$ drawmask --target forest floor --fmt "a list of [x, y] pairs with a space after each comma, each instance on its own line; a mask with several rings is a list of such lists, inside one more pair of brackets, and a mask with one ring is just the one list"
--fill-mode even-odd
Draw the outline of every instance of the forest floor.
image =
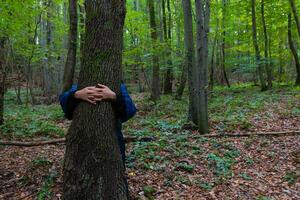
[[[186, 121], [187, 98], [179, 101], [170, 96], [162, 96], [161, 100], [155, 104], [147, 100], [149, 96], [143, 94], [132, 94], [139, 111], [136, 116], [124, 125], [124, 134], [130, 136], [154, 136], [158, 140], [150, 142], [136, 142], [127, 144], [127, 173], [132, 199], [189, 199], [193, 200], [208, 199], [255, 199], [259, 200], [276, 199], [300, 199], [300, 183], [299, 179], [300, 169], [300, 135], [233, 137], [227, 136], [215, 138], [202, 137], [197, 131], [187, 130], [182, 128]], [[225, 134], [288, 131], [300, 131], [300, 87], [284, 86], [277, 87], [271, 91], [260, 92], [258, 88], [246, 85], [225, 88], [217, 87], [209, 98], [210, 126], [210, 133]], [[61, 144], [30, 147], [0, 146], [0, 199], [61, 199], [62, 185], [61, 173], [65, 146]], [[40, 105], [34, 106], [16, 105], [13, 91], [8, 91], [5, 102], [5, 125], [1, 126], [0, 139], [25, 141], [40, 140], [63, 137], [70, 123], [64, 119], [59, 105]]]

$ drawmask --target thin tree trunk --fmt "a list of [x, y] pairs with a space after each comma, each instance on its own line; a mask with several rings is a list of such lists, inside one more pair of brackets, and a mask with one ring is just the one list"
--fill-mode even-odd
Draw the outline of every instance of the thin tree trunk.
[[152, 62], [153, 66], [152, 71], [152, 82], [151, 95], [151, 99], [155, 101], [159, 99], [160, 97], [160, 78], [159, 73], [160, 69], [159, 64], [159, 59], [155, 48], [157, 40], [157, 29], [156, 25], [155, 16], [154, 1], [152, 0], [148, 0], [149, 13], [150, 21], [151, 33], [151, 37], [153, 45], [153, 51]]
[[172, 22], [170, 4], [170, 0], [167, 0], [168, 18], [168, 28], [166, 32], [166, 36], [167, 40], [166, 39], [167, 45], [167, 55], [166, 53], [167, 59], [167, 68], [165, 76], [164, 87], [164, 93], [166, 94], [170, 94], [172, 93], [173, 79], [172, 61], [171, 58], [171, 34]]
[[203, 134], [209, 132], [208, 125], [208, 121], [207, 98], [207, 81], [208, 47], [208, 43], [209, 21], [210, 12], [209, 5], [209, 0], [195, 0], [196, 16], [197, 28], [196, 26], [197, 34], [196, 39], [197, 43], [196, 44], [197, 48], [196, 54], [197, 52], [196, 61], [196, 71], [197, 69], [196, 76], [197, 74], [196, 83], [198, 83], [194, 85], [196, 92], [195, 98], [197, 114], [198, 114], [198, 121], [197, 125], [198, 125], [199, 132]]
[[182, 4], [184, 17], [184, 39], [185, 53], [184, 62], [185, 68], [188, 72], [188, 77], [189, 99], [188, 120], [194, 122], [196, 125], [197, 121], [197, 113], [194, 109], [194, 101], [195, 91], [193, 85], [196, 84], [195, 75], [195, 51], [194, 46], [193, 25], [192, 10], [191, 1], [189, 0], [182, 0]]
[[[80, 200], [85, 199], [94, 200], [105, 199], [103, 200], [115, 199], [122, 200], [129, 199], [124, 173], [124, 168], [116, 135], [116, 117], [111, 102], [101, 102], [96, 105], [82, 102], [78, 106], [75, 111], [73, 120], [66, 138], [66, 149], [63, 172], [64, 175], [63, 200]], [[118, 94], [120, 89], [122, 72], [121, 68], [122, 64], [123, 28], [125, 15], [125, 1], [108, 1], [104, 0], [94, 1], [85, 1], [86, 15], [86, 31], [81, 70], [79, 77], [79, 89], [99, 83], [106, 85]]]
[[256, 61], [256, 65], [258, 65], [258, 72], [261, 86], [261, 90], [263, 91], [267, 90], [266, 84], [265, 82], [263, 66], [262, 67], [261, 59], [258, 42], [257, 37], [257, 29], [256, 22], [255, 5], [255, 0], [252, 0], [252, 6], [251, 4], [252, 10], [252, 29], [253, 43], [255, 50]]
[[225, 45], [226, 39], [226, 33], [225, 29], [226, 13], [227, 0], [222, 0], [222, 31], [223, 29], [222, 36], [222, 60], [221, 65], [222, 63], [222, 68], [224, 79], [226, 83], [227, 86], [230, 87], [230, 84], [227, 76], [225, 64], [226, 60], [226, 54], [225, 50], [226, 44]]
[[6, 67], [6, 58], [7, 60], [5, 53], [6, 52], [5, 48], [5, 44], [8, 38], [2, 37], [0, 39], [0, 77], [1, 75], [0, 80], [0, 125], [3, 125], [4, 121], [4, 99], [5, 87]]
[[210, 77], [209, 84], [210, 89], [213, 90], [214, 82], [214, 68], [215, 62], [214, 64], [215, 52], [216, 46], [218, 43], [218, 38], [219, 22], [217, 18], [216, 30], [215, 31], [215, 35], [212, 48], [211, 63]]
[[77, 0], [69, 0], [69, 18], [70, 26], [69, 31], [68, 52], [64, 70], [63, 83], [63, 91], [66, 91], [72, 86], [76, 63], [77, 42], [78, 25], [78, 23]]
[[268, 86], [267, 84], [268, 89], [271, 89], [272, 87], [272, 72], [270, 64], [268, 52], [269, 48], [269, 42], [267, 30], [265, 19], [265, 15], [264, 8], [265, 4], [264, 0], [261, 0], [261, 9], [262, 21], [264, 36], [264, 48], [265, 66], [267, 74], [267, 78]]
[[39, 15], [35, 26], [34, 35], [31, 41], [31, 42], [33, 45], [32, 49], [31, 50], [31, 54], [28, 59], [27, 62], [26, 66], [27, 70], [26, 69], [27, 73], [27, 104], [29, 100], [28, 95], [28, 91], [29, 93], [31, 98], [31, 102], [34, 106], [36, 104], [35, 95], [33, 89], [34, 86], [33, 81], [33, 73], [31, 63], [32, 65], [32, 60], [34, 56], [36, 48], [36, 40], [38, 36], [38, 27], [41, 22], [41, 15]]
[[296, 24], [299, 37], [300, 37], [300, 22], [299, 17], [297, 12], [297, 8], [294, 0], [289, 0], [291, 7], [294, 17]]
[[295, 85], [300, 85], [300, 63], [296, 48], [295, 47], [292, 37], [292, 30], [291, 13], [289, 13], [288, 16], [288, 40], [291, 52], [294, 58], [295, 63], [296, 67], [296, 71], [297, 75]]

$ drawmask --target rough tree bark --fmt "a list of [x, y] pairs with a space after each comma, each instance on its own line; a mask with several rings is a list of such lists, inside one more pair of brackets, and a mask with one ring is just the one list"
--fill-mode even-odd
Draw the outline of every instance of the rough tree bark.
[[267, 90], [266, 84], [264, 76], [264, 71], [263, 66], [261, 62], [261, 58], [259, 48], [257, 36], [256, 16], [255, 11], [255, 0], [250, 1], [252, 2], [251, 6], [252, 10], [252, 31], [253, 43], [255, 50], [256, 62], [258, 66], [258, 70], [259, 78], [261, 86], [261, 90], [263, 91]]
[[267, 74], [267, 78], [268, 86], [267, 84], [268, 89], [271, 89], [272, 87], [272, 71], [269, 59], [269, 51], [268, 53], [269, 47], [269, 39], [268, 35], [267, 30], [265, 19], [265, 11], [264, 6], [265, 8], [265, 4], [264, 0], [261, 0], [261, 9], [262, 21], [264, 36], [264, 48], [265, 66]]
[[[185, 53], [184, 60], [185, 70], [189, 71], [188, 72], [188, 79], [189, 99], [188, 120], [194, 122], [196, 125], [197, 119], [197, 112], [193, 109], [194, 107], [194, 96], [195, 92], [193, 86], [195, 82], [195, 51], [194, 46], [193, 25], [192, 10], [191, 1], [189, 0], [182, 0], [182, 4], [184, 17], [184, 42], [185, 50], [184, 48]], [[182, 91], [183, 93], [183, 88]]]
[[291, 52], [294, 58], [295, 63], [296, 67], [296, 71], [297, 75], [295, 85], [300, 85], [300, 63], [296, 48], [295, 47], [292, 36], [292, 28], [291, 13], [289, 13], [288, 16], [288, 40]]
[[196, 34], [197, 32], [196, 39], [196, 76], [197, 76], [195, 84], [193, 86], [196, 92], [195, 98], [195, 102], [197, 113], [198, 118], [197, 122], [199, 132], [203, 134], [209, 132], [208, 125], [208, 111], [207, 92], [208, 88], [207, 79], [208, 57], [208, 36], [209, 30], [210, 8], [210, 0], [195, 0], [196, 16]]
[[[63, 189], [63, 199], [68, 200], [78, 200], [87, 199], [91, 200], [108, 199], [124, 200], [129, 198], [126, 186], [126, 180], [124, 177], [124, 168], [115, 132], [116, 130], [116, 118], [111, 102], [100, 102], [96, 106], [82, 101], [75, 110], [73, 120], [66, 138], [66, 150], [64, 162], [63, 175], [64, 186]], [[82, 63], [79, 79], [79, 89], [87, 86], [94, 85], [98, 83], [105, 84], [114, 91], [119, 92], [121, 81], [121, 74], [123, 35], [123, 30], [125, 14], [125, 1], [117, 0], [100, 0], [96, 1], [90, 0], [85, 0], [86, 16], [86, 28], [85, 41], [82, 53], [83, 54]]]
[[69, 0], [69, 18], [70, 26], [69, 31], [68, 48], [68, 52], [64, 70], [63, 81], [63, 91], [67, 91], [72, 85], [73, 84], [73, 80], [76, 63], [77, 42], [78, 27], [78, 19], [77, 4], [77, 0]]
[[294, 17], [296, 24], [299, 37], [300, 37], [300, 22], [297, 10], [296, 4], [294, 0], [289, 0], [291, 7]]
[[155, 48], [157, 40], [157, 30], [155, 16], [154, 1], [152, 0], [148, 0], [149, 15], [150, 19], [151, 37], [153, 45], [153, 52], [152, 61], [153, 65], [152, 72], [152, 79], [151, 98], [153, 101], [158, 100], [160, 97], [160, 80], [159, 73], [160, 69], [159, 64], [159, 59], [156, 52]]

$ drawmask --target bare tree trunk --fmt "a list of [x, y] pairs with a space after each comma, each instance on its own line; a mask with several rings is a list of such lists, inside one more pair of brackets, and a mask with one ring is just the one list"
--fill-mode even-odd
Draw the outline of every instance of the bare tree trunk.
[[64, 70], [63, 83], [63, 91], [66, 91], [72, 86], [76, 63], [77, 42], [77, 35], [78, 29], [77, 25], [78, 23], [77, 0], [69, 0], [69, 20], [70, 24], [69, 35], [68, 48], [68, 52]]
[[166, 53], [167, 59], [167, 69], [165, 74], [164, 85], [164, 93], [166, 94], [170, 94], [172, 93], [173, 79], [172, 61], [171, 58], [171, 34], [172, 22], [170, 4], [170, 0], [167, 0], [168, 18], [168, 25], [166, 31], [166, 36], [165, 36], [167, 44], [167, 55]]
[[151, 37], [153, 44], [153, 52], [152, 61], [153, 65], [152, 72], [152, 82], [151, 95], [151, 99], [155, 101], [159, 99], [160, 97], [160, 78], [159, 73], [160, 69], [159, 64], [159, 59], [157, 55], [156, 48], [155, 48], [157, 40], [157, 29], [156, 25], [155, 16], [154, 1], [152, 0], [148, 0], [149, 13], [150, 21], [151, 33]]
[[35, 96], [34, 92], [33, 75], [32, 64], [32, 60], [34, 56], [36, 48], [36, 42], [38, 35], [38, 28], [41, 22], [41, 15], [39, 15], [36, 21], [35, 30], [34, 29], [34, 34], [33, 38], [30, 39], [30, 43], [34, 44], [31, 50], [31, 54], [28, 59], [26, 65], [26, 69], [27, 87], [27, 103], [29, 103], [28, 100], [29, 102], [28, 93], [28, 89], [31, 98], [31, 102], [33, 105], [36, 104]]
[[[70, 127], [66, 140], [66, 150], [64, 162], [63, 177], [64, 184], [63, 191], [63, 200], [80, 200], [84, 199], [95, 200], [103, 199], [106, 200], [115, 199], [122, 200], [129, 199], [125, 181], [124, 168], [115, 132], [116, 130], [116, 117], [111, 102], [101, 102], [96, 105], [92, 105], [81, 101], [74, 113], [74, 118]], [[125, 14], [125, 1], [109, 1], [103, 0], [93, 1], [89, 0], [85, 2], [86, 14], [86, 32], [81, 69], [79, 77], [79, 88], [81, 88], [99, 83], [105, 84], [114, 91], [120, 93], [119, 88], [120, 88], [122, 72], [121, 68], [122, 62], [123, 29]]]
[[292, 30], [291, 13], [289, 13], [288, 16], [288, 40], [291, 52], [294, 58], [295, 63], [296, 67], [296, 71], [297, 75], [295, 85], [300, 85], [300, 63], [296, 48], [295, 47], [292, 37]]
[[189, 99], [188, 120], [194, 122], [196, 125], [197, 121], [197, 113], [194, 109], [194, 101], [195, 91], [193, 86], [196, 84], [195, 75], [195, 50], [194, 46], [193, 25], [192, 10], [191, 1], [189, 0], [182, 0], [182, 4], [184, 17], [184, 40], [185, 52], [184, 63], [185, 67], [188, 72], [188, 77]]
[[198, 116], [198, 121], [197, 125], [198, 125], [199, 132], [203, 134], [209, 132], [208, 125], [208, 114], [207, 91], [208, 87], [207, 82], [207, 76], [208, 54], [208, 39], [209, 27], [210, 11], [210, 7], [209, 0], [195, 0], [196, 16], [197, 27], [196, 28], [197, 32], [196, 41], [197, 41], [196, 46], [197, 51], [196, 52], [196, 76], [197, 74], [196, 83], [198, 84], [193, 85], [196, 91], [195, 99], [195, 103]]
[[226, 18], [227, 0], [222, 0], [222, 52], [221, 50], [222, 56], [222, 60], [221, 65], [222, 63], [222, 68], [224, 79], [226, 83], [227, 86], [230, 87], [230, 84], [227, 76], [225, 64], [226, 60], [226, 54], [225, 50], [226, 44], [225, 45], [226, 40], [226, 36], [225, 25]]
[[264, 48], [265, 66], [267, 74], [267, 78], [268, 86], [267, 84], [268, 89], [271, 89], [272, 87], [272, 72], [270, 64], [268, 52], [269, 48], [269, 42], [267, 30], [265, 19], [265, 15], [264, 8], [265, 3], [264, 0], [261, 0], [261, 9], [262, 21], [264, 36]]
[[264, 76], [264, 70], [261, 62], [261, 58], [259, 48], [257, 37], [257, 29], [256, 22], [255, 5], [255, 0], [252, 0], [252, 6], [251, 4], [252, 10], [252, 28], [253, 44], [255, 49], [256, 63], [258, 66], [258, 72], [261, 86], [261, 90], [263, 91], [267, 90], [267, 89]]
[[5, 87], [6, 69], [6, 58], [7, 60], [5, 51], [6, 52], [5, 48], [5, 44], [8, 38], [2, 37], [0, 39], [0, 125], [3, 125], [4, 121], [4, 99]]
[[291, 7], [291, 8], [293, 12], [294, 17], [296, 24], [299, 37], [300, 37], [300, 22], [299, 17], [297, 12], [297, 8], [294, 0], [289, 0]]
[[217, 18], [217, 22], [215, 31], [215, 35], [212, 48], [211, 63], [210, 77], [209, 84], [210, 89], [213, 90], [214, 82], [214, 69], [215, 61], [214, 63], [215, 56], [215, 52], [216, 46], [218, 43], [218, 37], [219, 25], [219, 21]]

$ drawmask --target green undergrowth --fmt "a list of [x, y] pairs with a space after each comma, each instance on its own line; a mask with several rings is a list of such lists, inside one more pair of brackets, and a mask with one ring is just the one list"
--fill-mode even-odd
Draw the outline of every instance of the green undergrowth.
[[64, 131], [57, 123], [63, 119], [63, 114], [59, 105], [58, 104], [48, 105], [34, 105], [36, 106], [22, 104], [21, 106], [17, 104], [14, 91], [8, 91], [5, 95], [4, 117], [5, 123], [0, 127], [1, 133], [0, 137], [12, 137], [10, 138], [19, 137], [32, 137], [36, 136], [55, 137], [60, 137], [64, 135]]
[[[176, 178], [165, 177], [165, 185], [169, 186], [180, 183], [190, 185], [195, 185], [205, 190], [210, 190], [216, 185], [225, 183], [234, 176], [242, 179], [246, 181], [251, 181], [253, 177], [245, 172], [234, 174], [234, 168], [238, 162], [242, 162], [248, 167], [252, 167], [260, 159], [249, 156], [242, 157], [240, 150], [233, 142], [226, 142], [226, 138], [222, 141], [214, 139], [203, 138], [199, 133], [189, 130], [181, 129], [186, 122], [188, 99], [186, 94], [181, 101], [176, 100], [171, 96], [162, 96], [160, 100], [155, 104], [146, 98], [136, 100], [140, 113], [124, 125], [124, 134], [138, 137], [151, 136], [158, 138], [158, 140], [151, 142], [137, 142], [130, 145], [132, 149], [128, 152], [127, 163], [128, 168], [151, 170], [164, 173], [165, 169], [169, 167], [171, 176]], [[274, 114], [287, 118], [299, 117], [300, 87], [288, 86], [283, 85], [277, 86], [271, 91], [261, 92], [259, 88], [246, 83], [245, 85], [232, 86], [232, 88], [216, 87], [214, 91], [209, 97], [209, 107], [210, 129], [217, 133], [246, 131], [250, 131], [254, 126], [250, 120], [268, 120], [272, 122]], [[197, 174], [197, 166], [204, 166], [208, 169], [212, 178], [209, 180], [197, 179], [187, 179], [186, 176], [190, 175]], [[256, 142], [251, 136], [248, 140], [245, 140], [242, 147], [249, 148]], [[294, 176], [288, 174], [284, 179], [290, 182], [294, 183]], [[265, 145], [262, 141], [261, 146]], [[207, 146], [211, 148], [208, 151]]]

